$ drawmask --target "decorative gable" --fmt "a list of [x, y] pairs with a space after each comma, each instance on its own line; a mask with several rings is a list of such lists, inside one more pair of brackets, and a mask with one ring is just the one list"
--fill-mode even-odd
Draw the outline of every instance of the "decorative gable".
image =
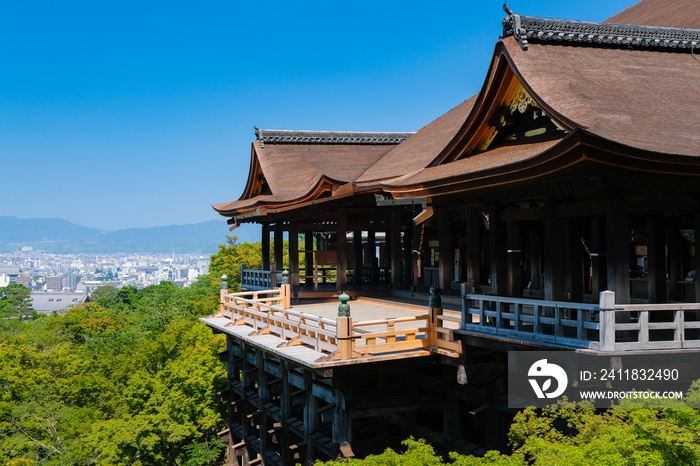
[[506, 145], [536, 142], [562, 137], [566, 132], [559, 124], [552, 120], [516, 78], [511, 90], [506, 95], [503, 101], [495, 110], [489, 121], [485, 124], [486, 128], [483, 135], [474, 148], [474, 152], [480, 152]]
[[537, 96], [531, 90], [515, 70], [503, 45], [498, 44], [489, 74], [470, 115], [451, 141], [432, 162], [430, 166], [435, 166], [461, 159], [503, 146], [533, 143], [562, 138], [579, 125], [571, 121], [551, 108]]

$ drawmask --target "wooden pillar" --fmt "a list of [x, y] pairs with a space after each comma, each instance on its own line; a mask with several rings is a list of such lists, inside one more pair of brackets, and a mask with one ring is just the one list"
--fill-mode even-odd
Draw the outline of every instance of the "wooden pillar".
[[283, 238], [283, 226], [280, 222], [274, 226], [274, 263], [276, 272], [280, 273], [283, 269], [283, 253], [284, 249]]
[[630, 300], [629, 259], [629, 209], [626, 203], [622, 201], [614, 200], [609, 202], [606, 217], [607, 261], [607, 290], [615, 292], [615, 299], [617, 304], [628, 304]]
[[288, 361], [284, 358], [280, 358], [280, 369], [281, 387], [280, 400], [281, 428], [281, 455], [283, 464], [292, 464], [292, 456], [289, 448], [290, 444], [289, 419], [292, 415], [289, 377], [289, 368]]
[[289, 227], [289, 276], [290, 280], [289, 282], [293, 289], [296, 290], [299, 284], [299, 234], [297, 222], [292, 222]]
[[270, 228], [269, 224], [263, 224], [262, 227], [261, 253], [262, 255], [262, 270], [270, 270]]
[[333, 389], [335, 405], [333, 409], [332, 436], [333, 443], [340, 446], [340, 456], [346, 457], [354, 455], [350, 447], [350, 441], [352, 437], [351, 424], [351, 420], [346, 408], [345, 397], [342, 389], [338, 387]]
[[411, 286], [413, 283], [413, 276], [414, 272], [413, 261], [413, 228], [405, 228], [404, 235], [404, 239], [402, 243], [403, 248], [402, 253], [402, 259], [403, 281], [404, 285]]
[[254, 422], [258, 422], [259, 428], [258, 433], [260, 441], [260, 454], [263, 455], [272, 448], [271, 436], [268, 432], [272, 427], [268, 414], [263, 407], [270, 402], [270, 389], [268, 381], [269, 377], [265, 369], [265, 361], [263, 352], [259, 350], [256, 353], [257, 379], [257, 384], [259, 400], [259, 405], [262, 412], [257, 414], [258, 419], [255, 419]]
[[556, 217], [554, 206], [548, 203], [544, 208], [543, 234], [545, 247], [544, 252], [544, 296], [546, 300], [562, 301], [565, 299], [564, 264], [564, 252], [563, 229], [562, 220]]
[[534, 221], [529, 223], [529, 233], [528, 237], [529, 251], [529, 267], [530, 273], [529, 277], [526, 277], [532, 289], [541, 290], [542, 286], [542, 275], [541, 264], [542, 244], [541, 237], [542, 233], [541, 228], [541, 222], [537, 221]]
[[452, 274], [454, 254], [452, 243], [452, 225], [450, 211], [444, 208], [438, 210], [438, 232], [439, 248], [439, 286], [444, 290], [449, 290], [452, 279]]
[[339, 209], [338, 213], [337, 236], [337, 258], [338, 258], [336, 274], [336, 286], [338, 290], [345, 290], [347, 287], [347, 267], [348, 263], [347, 258], [347, 215], [345, 209]]
[[305, 285], [308, 287], [313, 285], [314, 257], [313, 248], [314, 250], [313, 232], [311, 231], [304, 231], [305, 267]]
[[491, 293], [495, 295], [505, 296], [508, 292], [507, 287], [507, 242], [506, 225], [499, 220], [500, 213], [496, 207], [490, 211], [489, 218], [489, 243], [491, 262]]
[[591, 262], [593, 270], [591, 288], [593, 297], [595, 301], [601, 292], [607, 288], [607, 269], [606, 262], [605, 237], [602, 218], [593, 218], [591, 221]]
[[310, 371], [304, 370], [304, 379], [305, 403], [303, 415], [304, 437], [303, 441], [306, 443], [306, 454], [304, 459], [306, 464], [313, 464], [315, 457], [314, 439], [312, 438], [312, 434], [316, 433], [317, 429], [318, 414], [317, 409], [317, 399], [313, 394], [313, 381]]
[[391, 267], [391, 283], [393, 289], [400, 289], [402, 285], [401, 248], [400, 223], [400, 215], [398, 210], [393, 209], [391, 215], [390, 245]]
[[566, 274], [568, 282], [567, 286], [568, 292], [566, 298], [573, 302], [583, 302], [584, 286], [584, 262], [583, 257], [584, 251], [580, 233], [582, 229], [578, 219], [567, 219], [565, 222], [565, 230], [564, 239], [566, 242], [566, 257], [568, 274]]
[[666, 303], [666, 278], [665, 255], [664, 219], [663, 215], [648, 216], [646, 224], [647, 235], [648, 281], [648, 297], [649, 303]]
[[[667, 292], [668, 299], [674, 301], [682, 301], [682, 290], [680, 282], [684, 279], [682, 272], [682, 257], [683, 239], [680, 233], [680, 220], [678, 216], [674, 216], [669, 219], [668, 230], [669, 256], [669, 280]], [[696, 284], [699, 282], [696, 278]]]
[[518, 221], [510, 221], [506, 223], [507, 233], [507, 294], [511, 297], [522, 297], [521, 292], [522, 270], [521, 266], [522, 246], [520, 224]]
[[413, 242], [412, 251], [413, 281], [413, 285], [417, 290], [422, 288], [423, 275], [423, 271], [422, 269], [424, 261], [423, 249], [425, 249], [424, 241], [426, 240], [423, 237], [425, 225], [423, 224], [413, 225]]
[[353, 262], [354, 280], [353, 284], [356, 289], [362, 286], [363, 253], [362, 231], [355, 230], [353, 233], [353, 252], [354, 258]]
[[376, 285], [378, 282], [378, 264], [376, 256], [376, 246], [375, 231], [368, 231], [368, 239], [366, 247], [367, 253], [366, 259], [368, 264], [370, 268], [370, 285]]
[[[695, 285], [695, 302], [700, 302], [700, 253], [697, 246], [700, 241], [696, 240], [693, 246], [695, 248], [694, 261], [693, 265], [695, 272], [695, 277], [694, 281]], [[694, 219], [694, 224], [695, 238], [700, 238], [700, 215], [695, 215], [693, 221]]]
[[475, 291], [481, 283], [480, 270], [481, 272], [481, 232], [480, 225], [482, 221], [482, 215], [479, 209], [472, 207], [467, 207], [467, 245], [465, 258], [467, 275], [465, 278], [471, 284]]

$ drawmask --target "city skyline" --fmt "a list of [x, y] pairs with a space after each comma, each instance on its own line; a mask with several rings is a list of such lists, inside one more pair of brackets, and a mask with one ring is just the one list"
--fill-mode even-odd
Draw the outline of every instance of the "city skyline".
[[[247, 178], [253, 126], [276, 129], [415, 131], [480, 90], [493, 47], [501, 32], [502, 2], [452, 2], [439, 8], [414, 1], [400, 5], [357, 2], [350, 8], [318, 2], [295, 3], [269, 2], [262, 6], [217, 1], [192, 7], [185, 2], [123, 2], [116, 4], [71, 1], [63, 2], [0, 2], [4, 48], [0, 53], [6, 72], [0, 75], [0, 149], [5, 177], [0, 185], [0, 214], [26, 218], [61, 218], [80, 225], [107, 230], [188, 224], [221, 218], [208, 205], [238, 199]], [[527, 2], [521, 0], [508, 5], [519, 14], [600, 21], [631, 5], [634, 1], [594, 1], [576, 4], [546, 0]]]

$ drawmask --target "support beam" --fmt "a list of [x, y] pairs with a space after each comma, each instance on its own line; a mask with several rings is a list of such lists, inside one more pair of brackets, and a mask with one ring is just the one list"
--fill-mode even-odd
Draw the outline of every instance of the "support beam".
[[593, 218], [591, 221], [591, 262], [593, 270], [592, 276], [591, 291], [594, 298], [598, 297], [600, 293], [607, 288], [607, 267], [605, 243], [605, 233], [603, 225], [604, 223], [602, 218]]
[[480, 210], [473, 207], [467, 207], [467, 244], [465, 261], [467, 274], [465, 280], [471, 283], [474, 290], [481, 284], [481, 229], [482, 215]]
[[666, 303], [666, 278], [665, 255], [664, 218], [662, 215], [654, 215], [648, 217], [646, 223], [647, 235], [648, 281], [648, 297], [649, 303]]
[[608, 209], [606, 215], [606, 230], [608, 250], [607, 273], [607, 289], [615, 292], [616, 303], [621, 304], [628, 304], [630, 300], [629, 261], [629, 208], [626, 202], [619, 200], [613, 200], [608, 203]]
[[378, 264], [376, 254], [376, 246], [375, 231], [368, 231], [368, 239], [366, 247], [367, 252], [366, 256], [367, 262], [370, 268], [370, 284], [374, 285], [378, 284], [379, 279], [379, 275]]
[[563, 224], [562, 220], [556, 217], [554, 205], [547, 204], [544, 209], [543, 233], [545, 246], [544, 251], [544, 295], [546, 300], [563, 301], [565, 297], [564, 266], [564, 244], [562, 232], [563, 228]]
[[314, 281], [313, 282], [314, 264], [314, 259], [313, 248], [314, 250], [313, 232], [309, 231], [304, 231], [305, 267], [305, 286], [312, 286]]
[[506, 223], [507, 229], [507, 290], [508, 296], [515, 297], [521, 297], [522, 281], [522, 270], [521, 266], [522, 252], [521, 230], [519, 221], [510, 221]]
[[262, 227], [261, 253], [262, 255], [262, 270], [270, 270], [270, 226], [267, 224], [263, 224]]
[[393, 208], [391, 215], [390, 245], [391, 267], [391, 281], [393, 289], [400, 289], [402, 285], [401, 237], [400, 230], [400, 218], [399, 211]]
[[348, 264], [347, 255], [347, 217], [346, 210], [341, 208], [338, 212], [337, 237], [337, 256], [338, 258], [336, 276], [336, 286], [338, 290], [347, 290], [347, 268]]
[[283, 251], [284, 253], [283, 235], [284, 233], [282, 224], [276, 224], [274, 228], [274, 259], [275, 271], [279, 273], [283, 270]]
[[290, 284], [293, 290], [296, 290], [299, 284], [299, 234], [297, 224], [292, 222], [289, 227], [289, 272]]
[[507, 294], [507, 242], [506, 225], [499, 220], [499, 212], [497, 208], [489, 210], [489, 243], [491, 262], [491, 293], [495, 295], [499, 295], [503, 296]]
[[[671, 216], [668, 222], [668, 228], [669, 270], [668, 269], [669, 279], [667, 291], [669, 300], [678, 301], [682, 301], [682, 285], [679, 283], [684, 280], [683, 274], [682, 257], [683, 239], [680, 233], [680, 220], [678, 216]], [[696, 287], [699, 280], [696, 278]], [[698, 225], [696, 222], [696, 229]]]
[[[695, 251], [694, 258], [694, 262], [693, 266], [695, 271], [695, 302], [700, 302], [700, 251], [698, 251], [698, 244], [700, 241], [696, 240], [694, 245]], [[700, 215], [695, 215], [693, 219], [694, 223], [695, 238], [700, 238]]]
[[353, 262], [354, 280], [353, 285], [356, 289], [361, 287], [362, 283], [363, 257], [363, 252], [362, 231], [356, 229], [353, 233]]
[[584, 286], [584, 255], [585, 251], [581, 239], [581, 233], [582, 229], [580, 220], [575, 218], [565, 220], [565, 228], [566, 254], [567, 268], [568, 292], [566, 298], [573, 302], [583, 302]]
[[452, 240], [452, 225], [450, 211], [444, 208], [440, 208], [437, 216], [438, 222], [439, 258], [439, 286], [444, 290], [449, 290], [452, 279], [452, 275], [454, 255]]
[[529, 227], [528, 242], [529, 240], [529, 267], [530, 275], [527, 279], [531, 284], [531, 288], [537, 290], [542, 290], [542, 272], [541, 268], [542, 242], [541, 220], [536, 221], [530, 222]]

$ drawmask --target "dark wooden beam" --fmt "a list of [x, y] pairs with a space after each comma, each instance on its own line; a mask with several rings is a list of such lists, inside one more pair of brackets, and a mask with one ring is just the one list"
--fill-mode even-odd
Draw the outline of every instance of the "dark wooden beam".
[[566, 252], [568, 289], [567, 299], [574, 302], [583, 302], [584, 286], [584, 258], [585, 250], [581, 241], [583, 228], [579, 219], [567, 219], [565, 222], [565, 231], [564, 238], [567, 243], [565, 248]]
[[505, 296], [508, 292], [507, 287], [507, 241], [506, 224], [500, 220], [500, 213], [498, 209], [494, 208], [489, 211], [489, 243], [491, 262], [491, 293], [497, 295]]
[[545, 208], [545, 212], [543, 224], [544, 247], [544, 295], [546, 300], [564, 301], [565, 297], [565, 285], [564, 278], [565, 274], [564, 261], [563, 221], [557, 216], [554, 207], [549, 203]]
[[519, 221], [506, 221], [507, 249], [507, 295], [513, 297], [521, 297], [521, 291], [522, 271], [521, 267], [522, 247], [521, 230]]
[[370, 268], [370, 284], [373, 285], [377, 284], [379, 278], [378, 275], [378, 265], [376, 255], [376, 250], [375, 231], [368, 231], [368, 238], [366, 246], [366, 250], [367, 252], [366, 256], [367, 262]]
[[289, 225], [289, 258], [290, 268], [289, 273], [290, 285], [295, 288], [299, 285], [299, 236], [297, 227], [295, 223]]
[[268, 224], [263, 224], [262, 227], [261, 253], [262, 255], [262, 270], [270, 270], [270, 228]]
[[278, 224], [274, 228], [274, 263], [276, 272], [281, 272], [283, 269], [283, 254], [284, 250], [283, 237], [283, 226]]
[[313, 277], [312, 277], [314, 269], [314, 256], [313, 252], [314, 246], [314, 236], [312, 231], [304, 231], [305, 265], [305, 285], [309, 286], [313, 285]]
[[359, 288], [362, 283], [363, 255], [363, 251], [362, 230], [353, 230], [353, 262], [354, 280], [353, 284], [355, 288]]
[[605, 243], [605, 231], [602, 218], [596, 217], [591, 220], [591, 243], [590, 247], [591, 255], [591, 262], [593, 270], [592, 276], [591, 291], [594, 299], [598, 299], [600, 292], [607, 290], [607, 267]]
[[648, 286], [648, 295], [649, 303], [666, 303], [666, 270], [665, 255], [666, 245], [664, 233], [664, 217], [660, 214], [647, 217], [646, 225], [648, 268], [647, 282]]
[[391, 265], [391, 273], [392, 287], [395, 289], [400, 289], [402, 285], [402, 279], [403, 273], [402, 268], [401, 247], [400, 218], [399, 211], [393, 208], [391, 215], [390, 247]]
[[481, 229], [482, 215], [480, 209], [472, 207], [467, 207], [467, 244], [465, 261], [467, 274], [465, 280], [469, 282], [475, 287], [481, 283], [480, 270], [481, 272]]
[[347, 213], [345, 209], [339, 209], [338, 213], [337, 236], [337, 255], [338, 259], [336, 275], [336, 285], [338, 290], [345, 290], [347, 287], [347, 267], [348, 263], [347, 256]]
[[439, 209], [437, 217], [438, 221], [439, 259], [439, 286], [444, 290], [449, 290], [452, 279], [452, 272], [454, 256], [452, 241], [452, 226], [450, 210], [444, 209]]
[[620, 200], [612, 200], [608, 203], [606, 219], [607, 253], [607, 279], [608, 290], [615, 292], [615, 303], [626, 304], [630, 303], [629, 260], [629, 212], [627, 202]]

